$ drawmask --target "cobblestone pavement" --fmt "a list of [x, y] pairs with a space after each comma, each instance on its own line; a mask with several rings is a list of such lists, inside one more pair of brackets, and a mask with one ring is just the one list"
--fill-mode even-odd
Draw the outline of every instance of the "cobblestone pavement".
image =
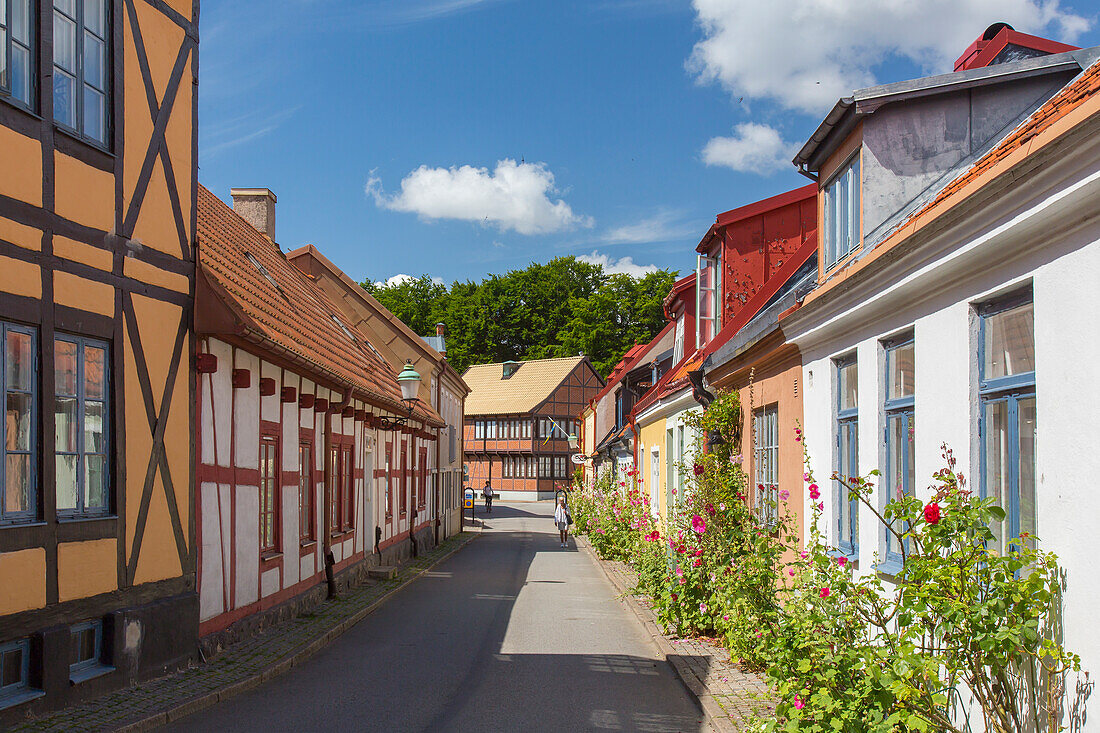
[[634, 608], [658, 645], [665, 652], [673, 666], [707, 711], [710, 724], [720, 731], [740, 731], [752, 723], [769, 719], [775, 713], [772, 693], [762, 676], [741, 669], [737, 662], [732, 661], [727, 650], [706, 639], [680, 639], [665, 635], [647, 598], [630, 593], [637, 586], [637, 575], [630, 567], [620, 562], [600, 560], [586, 543], [585, 544], [624, 598], [633, 602]]
[[479, 535], [475, 532], [464, 532], [448, 539], [425, 555], [400, 567], [395, 577], [388, 581], [367, 583], [341, 595], [335, 601], [322, 603], [311, 612], [271, 628], [255, 637], [231, 646], [209, 663], [196, 665], [174, 674], [120, 690], [84, 704], [14, 727], [12, 731], [98, 731], [151, 729], [253, 688], [283, 673], [326, 645], [371, 612], [380, 601]]

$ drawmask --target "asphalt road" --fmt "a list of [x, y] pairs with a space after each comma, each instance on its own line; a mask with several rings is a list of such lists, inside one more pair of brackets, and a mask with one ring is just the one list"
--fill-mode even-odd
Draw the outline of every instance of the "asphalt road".
[[580, 730], [697, 731], [704, 729], [701, 712], [666, 662], [660, 659], [633, 614], [614, 597], [614, 590], [595, 563], [571, 542], [562, 550], [552, 520], [552, 503], [495, 505], [481, 537], [413, 583], [312, 659], [260, 688], [191, 716], [168, 728], [180, 731], [576, 731]]

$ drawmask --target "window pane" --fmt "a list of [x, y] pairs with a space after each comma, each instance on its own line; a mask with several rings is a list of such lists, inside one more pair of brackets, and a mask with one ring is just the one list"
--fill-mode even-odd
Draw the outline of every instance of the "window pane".
[[[1007, 421], [1007, 401], [1002, 400], [995, 402], [987, 402], [984, 411], [984, 468], [983, 485], [986, 498], [993, 498], [996, 504], [1008, 511], [1008, 507], [1005, 500], [1009, 472], [1007, 462]], [[998, 522], [992, 529], [997, 538], [996, 549], [1002, 550], [1004, 537], [1003, 528]]]
[[95, 399], [100, 400], [105, 398], [106, 351], [100, 347], [84, 346], [84, 373], [85, 395], [86, 399]]
[[837, 179], [836, 185], [837, 189], [838, 222], [837, 243], [837, 259], [843, 257], [850, 250], [850, 203], [849, 199], [850, 179], [850, 173], [846, 173]]
[[857, 406], [857, 366], [855, 362], [851, 362], [840, 367], [838, 371], [839, 373], [839, 408], [842, 410], [855, 409]]
[[[29, 46], [30, 40], [29, 11], [30, 0], [12, 0], [12, 18], [11, 29], [13, 38], [26, 46]], [[4, 8], [4, 3], [0, 1], [0, 10]]]
[[912, 435], [910, 417], [907, 413], [888, 416], [890, 443], [888, 461], [892, 494], [889, 499], [899, 499], [910, 491], [912, 486], [912, 458], [911, 451], [906, 451], [905, 446], [911, 445]]
[[76, 0], [54, 0], [54, 7], [66, 13], [71, 17], [75, 18], [76, 14], [75, 3], [76, 5]]
[[1035, 499], [1035, 482], [1036, 402], [1034, 397], [1019, 399], [1017, 406], [1019, 442], [1018, 491], [1019, 533], [1026, 532], [1034, 536], [1036, 530]]
[[34, 369], [33, 340], [30, 334], [13, 331], [8, 331], [6, 338], [5, 372], [8, 390], [34, 391]]
[[89, 86], [84, 86], [84, 99], [83, 132], [87, 137], [102, 143], [106, 142], [105, 115], [105, 96]]
[[98, 453], [102, 454], [107, 452], [105, 440], [105, 406], [103, 402], [89, 400], [84, 403], [84, 444], [83, 448], [86, 453]]
[[53, 60], [55, 64], [71, 74], [76, 74], [76, 26], [74, 22], [58, 13], [54, 13]]
[[888, 353], [889, 369], [888, 378], [889, 382], [888, 389], [888, 399], [894, 399], [913, 396], [914, 387], [915, 350], [913, 342], [890, 349]]
[[[24, 103], [29, 105], [31, 101], [30, 62], [30, 54], [29, 50], [13, 43], [12, 48], [12, 62], [10, 87], [12, 96]], [[4, 64], [0, 62], [0, 68]]]
[[836, 259], [834, 252], [836, 239], [835, 230], [836, 225], [835, 204], [836, 189], [835, 184], [828, 186], [825, 191], [825, 198], [823, 207], [825, 220], [824, 225], [826, 266], [831, 265]]
[[72, 453], [78, 451], [78, 400], [74, 397], [56, 397], [55, 402], [54, 418], [55, 424], [55, 451], [59, 453]]
[[86, 28], [94, 32], [102, 38], [106, 38], [105, 27], [105, 0], [85, 0], [84, 5], [84, 23]]
[[985, 320], [985, 350], [984, 377], [989, 379], [1035, 371], [1034, 345], [1033, 303], [1029, 303], [1022, 306], [988, 316]]
[[78, 394], [77, 387], [78, 382], [77, 343], [59, 339], [55, 341], [55, 393], [61, 395], [74, 396]]
[[6, 468], [4, 504], [3, 512], [26, 512], [32, 509], [30, 498], [30, 454], [8, 454], [6, 460]]
[[13, 393], [9, 392], [7, 396], [6, 431], [6, 450], [29, 451], [31, 439], [32, 409], [32, 395], [24, 393]]
[[76, 83], [73, 77], [55, 68], [53, 79], [54, 101], [54, 117], [56, 121], [71, 128], [76, 126], [76, 113], [75, 109], [76, 97]]
[[101, 91], [105, 89], [105, 47], [103, 42], [90, 33], [85, 33], [83, 48], [84, 74], [83, 81]]
[[58, 510], [73, 510], [77, 508], [77, 468], [78, 458], [74, 455], [56, 455], [55, 459], [56, 473], [56, 502]]
[[[11, 85], [8, 74], [7, 59], [7, 54], [3, 51], [7, 46], [7, 31], [0, 25], [0, 88], [8, 89]], [[4, 21], [4, 17], [0, 15], [0, 21]]]
[[22, 675], [23, 671], [23, 649], [19, 647], [4, 652], [2, 659], [2, 676], [0, 676], [0, 686], [6, 687], [21, 684], [23, 679]]
[[107, 487], [105, 457], [101, 455], [86, 455], [84, 459], [85, 465], [85, 509], [107, 509]]
[[848, 177], [850, 186], [849, 213], [850, 218], [849, 225], [850, 240], [849, 251], [854, 250], [858, 244], [861, 232], [861, 217], [860, 194], [861, 189], [860, 172], [860, 159], [858, 155], [854, 160]]

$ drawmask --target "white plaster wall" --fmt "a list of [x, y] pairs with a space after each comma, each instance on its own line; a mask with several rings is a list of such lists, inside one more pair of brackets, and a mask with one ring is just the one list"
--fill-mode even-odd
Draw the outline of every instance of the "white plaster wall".
[[[230, 447], [230, 433], [228, 426], [232, 403], [232, 390], [230, 376], [232, 365], [232, 347], [219, 340], [211, 338], [206, 340], [206, 352], [215, 355], [218, 361], [218, 372], [200, 375], [201, 395], [200, 413], [202, 417], [201, 434], [201, 462], [208, 465], [230, 466], [232, 458]], [[217, 432], [217, 445], [215, 448], [214, 429], [215, 420], [220, 426]]]
[[235, 540], [235, 607], [244, 606], [256, 601], [259, 588], [259, 491], [258, 487], [238, 485], [236, 491]]
[[218, 484], [204, 482], [200, 487], [202, 550], [201, 554], [202, 562], [199, 575], [200, 621], [205, 621], [225, 611], [225, 602], [223, 564], [224, 560], [222, 523], [218, 505]]
[[280, 569], [276, 567], [262, 573], [261, 578], [261, 594], [263, 598], [269, 596], [280, 590]]
[[259, 375], [253, 374], [257, 389], [259, 378], [270, 378], [275, 380], [275, 394], [260, 397], [261, 405], [261, 419], [272, 422], [279, 422], [280, 416], [282, 378], [283, 370], [270, 362], [262, 360]]
[[235, 465], [239, 467], [258, 470], [259, 466], [258, 454], [259, 446], [259, 424], [260, 410], [258, 381], [256, 377], [259, 367], [259, 358], [242, 350], [237, 350], [234, 368], [248, 369], [252, 375], [249, 388], [233, 389], [234, 405]]

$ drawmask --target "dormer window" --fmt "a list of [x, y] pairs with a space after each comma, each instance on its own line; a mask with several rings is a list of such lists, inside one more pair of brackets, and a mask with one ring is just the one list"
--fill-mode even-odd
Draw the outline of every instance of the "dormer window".
[[696, 342], [697, 348], [710, 341], [718, 331], [721, 321], [721, 253], [714, 257], [699, 255], [697, 261], [696, 294]]
[[685, 320], [684, 315], [682, 314], [676, 318], [674, 341], [673, 364], [677, 364], [684, 358]]
[[824, 261], [826, 270], [834, 266], [857, 248], [861, 241], [860, 159], [858, 152], [854, 157], [845, 164], [824, 187]]

